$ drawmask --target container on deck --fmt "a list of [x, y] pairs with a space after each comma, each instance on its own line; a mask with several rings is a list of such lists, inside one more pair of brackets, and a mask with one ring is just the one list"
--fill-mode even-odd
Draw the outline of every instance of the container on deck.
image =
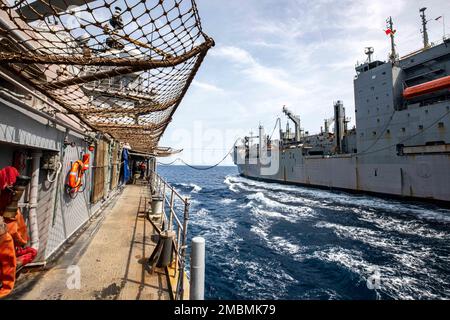
[[152, 198], [151, 207], [151, 215], [159, 215], [163, 213], [163, 198], [159, 196], [157, 196]]

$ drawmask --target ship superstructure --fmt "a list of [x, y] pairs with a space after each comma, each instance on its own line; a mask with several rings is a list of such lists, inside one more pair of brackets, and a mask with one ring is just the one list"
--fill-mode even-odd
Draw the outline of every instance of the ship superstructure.
[[[0, 269], [0, 297], [32, 299], [187, 299], [189, 283], [186, 276], [187, 222], [189, 218], [189, 199], [180, 195], [156, 173], [156, 157], [169, 155], [180, 151], [158, 145], [160, 140], [214, 41], [203, 32], [195, 1], [173, 0], [111, 0], [51, 0], [0, 1], [0, 247], [2, 262]], [[25, 290], [17, 289], [15, 275], [32, 266], [42, 267], [49, 275], [31, 283]], [[69, 265], [82, 269], [83, 279], [78, 288], [65, 285], [67, 275], [76, 269], [64, 268]], [[12, 231], [17, 230], [20, 221], [21, 243]], [[57, 268], [46, 268], [47, 263], [56, 262]], [[158, 234], [158, 244], [148, 240]], [[160, 275], [170, 271], [167, 278]]]
[[[357, 66], [354, 82], [355, 114], [356, 127], [350, 128], [343, 101], [333, 103], [334, 117], [326, 120], [319, 134], [309, 134], [300, 128], [300, 118], [286, 108], [282, 110], [295, 125], [293, 133], [288, 125], [285, 131], [280, 130], [280, 140], [272, 141], [260, 127], [259, 141], [253, 144], [250, 137], [243, 138], [244, 143], [235, 147], [234, 160], [241, 175], [252, 178], [321, 187], [359, 191], [431, 200], [450, 201], [450, 39], [443, 38], [443, 42], [437, 45], [429, 45], [426, 33], [426, 19], [424, 29], [424, 48], [401, 58], [396, 54], [392, 19], [387, 20], [392, 49], [387, 62], [372, 60], [373, 48], [366, 48], [367, 61]], [[271, 159], [271, 163], [262, 161], [264, 157]], [[330, 132], [331, 124], [335, 128]], [[267, 170], [268, 166], [276, 169]]]

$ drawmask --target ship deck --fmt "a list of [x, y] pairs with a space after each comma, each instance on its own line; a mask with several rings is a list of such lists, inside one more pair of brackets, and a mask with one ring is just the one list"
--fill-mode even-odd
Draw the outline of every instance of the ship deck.
[[[150, 195], [147, 185], [143, 184], [126, 186], [121, 194], [116, 197], [85, 229], [77, 238], [70, 241], [69, 246], [53, 263], [39, 270], [28, 269], [21, 274], [16, 283], [16, 288], [9, 299], [71, 299], [92, 300], [96, 299], [145, 300], [167, 300], [171, 299], [168, 277], [164, 269], [157, 269], [151, 275], [146, 262], [156, 245], [158, 235], [157, 231], [147, 218], [145, 212], [147, 208]], [[79, 274], [79, 283], [76, 278]]]

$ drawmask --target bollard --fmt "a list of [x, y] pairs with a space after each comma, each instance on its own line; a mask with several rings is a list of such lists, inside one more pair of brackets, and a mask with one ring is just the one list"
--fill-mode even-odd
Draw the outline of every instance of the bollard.
[[190, 259], [191, 265], [190, 293], [190, 300], [204, 300], [205, 264], [205, 239], [201, 237], [193, 237], [191, 244], [191, 255]]
[[175, 236], [175, 232], [171, 231], [162, 231], [160, 235], [160, 241], [162, 246], [161, 253], [158, 259], [156, 266], [160, 268], [169, 266], [172, 262], [173, 258], [173, 243]]
[[162, 231], [159, 238], [158, 242], [156, 246], [148, 260], [148, 262], [150, 265], [151, 269], [150, 273], [153, 274], [155, 266], [159, 268], [167, 267], [172, 264], [173, 258], [173, 243], [175, 236], [175, 232], [171, 231]]

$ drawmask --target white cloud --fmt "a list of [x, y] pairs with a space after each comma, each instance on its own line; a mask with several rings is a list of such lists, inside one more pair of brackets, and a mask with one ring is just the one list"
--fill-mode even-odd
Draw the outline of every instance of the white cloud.
[[[393, 0], [388, 2], [381, 0], [314, 0], [280, 0], [276, 2], [270, 0], [221, 1], [197, 0], [204, 31], [215, 39], [216, 47], [212, 48], [175, 116], [163, 140], [164, 144], [183, 148], [177, 137], [171, 137], [171, 131], [180, 128], [193, 133], [192, 123], [201, 120], [206, 133], [210, 129], [223, 131], [223, 137], [205, 141], [198, 137], [192, 138], [182, 157], [192, 163], [212, 164], [221, 158], [225, 149], [229, 149], [236, 132], [255, 130], [260, 122], [270, 131], [284, 104], [301, 116], [304, 129], [312, 133], [318, 131], [324, 119], [332, 116], [332, 105], [335, 100], [343, 100], [349, 117], [354, 117], [354, 104], [353, 83], [355, 62], [365, 60], [364, 47], [371, 46], [375, 48], [375, 59], [386, 60], [389, 53], [389, 39], [383, 31], [388, 16], [392, 16], [397, 30], [397, 49], [401, 56], [420, 48], [421, 42], [419, 7], [428, 6], [427, 14], [430, 19], [450, 12], [450, 2], [439, 0]], [[430, 41], [436, 41], [442, 37], [442, 24], [434, 21], [429, 22]], [[215, 153], [199, 152], [205, 146], [219, 150]]]
[[209, 83], [203, 82], [197, 80], [193, 80], [192, 84], [193, 86], [198, 88], [207, 92], [219, 93], [223, 93], [226, 91], [214, 85]]
[[293, 96], [299, 96], [304, 93], [301, 88], [294, 85], [293, 79], [290, 79], [289, 73], [284, 70], [284, 69], [266, 66], [260, 63], [247, 51], [241, 48], [233, 46], [223, 46], [213, 51], [212, 55], [218, 58], [223, 58], [227, 59], [235, 64], [239, 71], [252, 81], [263, 84], [275, 89], [282, 90], [279, 94], [287, 94]]

